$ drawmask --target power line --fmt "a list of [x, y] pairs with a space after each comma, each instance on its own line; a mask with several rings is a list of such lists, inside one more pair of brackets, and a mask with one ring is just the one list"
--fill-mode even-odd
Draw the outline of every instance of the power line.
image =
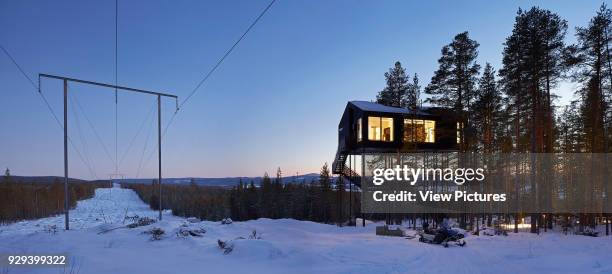
[[145, 156], [149, 140], [151, 134], [152, 124], [151, 124], [147, 133], [143, 147], [143, 148], [139, 162], [136, 174], [136, 178], [139, 178], [140, 173], [143, 166], [144, 156]]
[[75, 104], [76, 104], [85, 118], [89, 126], [92, 130], [98, 141], [101, 144], [104, 151], [107, 156], [114, 165], [114, 160], [109, 151], [106, 145], [100, 136], [100, 135], [87, 115], [79, 101], [77, 97], [73, 96]]
[[[217, 62], [213, 67], [196, 86], [184, 100], [178, 105], [177, 109], [171, 117], [169, 121], [165, 127], [163, 131], [162, 138], [164, 138], [169, 127], [174, 120], [178, 112], [185, 104], [209, 78], [232, 52], [237, 46], [268, 11], [277, 0], [272, 0], [260, 14], [256, 18], [243, 33], [240, 37], [225, 53]], [[152, 151], [145, 163], [145, 167], [146, 166], [155, 151]]]
[[[174, 119], [176, 115], [176, 111], [171, 117], [171, 118], [164, 128], [163, 132], [162, 133], [162, 140], [163, 140], [170, 125]], [[144, 162], [143, 168], [144, 167], [146, 168], [151, 160], [155, 152], [158, 150], [152, 149], [147, 158]], [[143, 150], [143, 155], [144, 155], [146, 150]], [[140, 172], [139, 170], [137, 174]], [[142, 163], [142, 160], [141, 161]]]
[[92, 159], [89, 154], [88, 149], [87, 150], [88, 145], [84, 136], [80, 123], [80, 121], [77, 110], [74, 103], [73, 99], [74, 95], [70, 95], [69, 97], [71, 104], [72, 111], [74, 115], [76, 127], [78, 132], [78, 136], [82, 147], [83, 147], [83, 154], [85, 159], [89, 166], [93, 167], [92, 168], [91, 172], [93, 173], [96, 179], [98, 179], [98, 177], [95, 171], [95, 166]]
[[[63, 132], [64, 126], [60, 121], [50, 104], [42, 92], [42, 88], [40, 86], [40, 81], [37, 86], [34, 82], [25, 72], [8, 51], [1, 45], [0, 46], [2, 50], [8, 57], [21, 73], [30, 83], [40, 96], [60, 128]], [[86, 162], [80, 152], [76, 146], [72, 141], [71, 138], [67, 138], [72, 147], [75, 151], [80, 159], [88, 168], [92, 177], [97, 179], [98, 178], [91, 173], [91, 168]]]
[[244, 38], [265, 14], [277, 0], [272, 0], [266, 7], [250, 25], [246, 30], [240, 37], [225, 53], [218, 61], [215, 65], [205, 76], [197, 85], [192, 91], [183, 101], [179, 106], [179, 109], [188, 101], [203, 84], [215, 71], [221, 64]]
[[151, 114], [152, 114], [156, 104], [156, 100], [154, 100], [152, 105], [148, 112], [143, 121], [140, 125], [136, 133], [133, 137], [129, 143], [127, 148], [120, 159], [118, 163], [118, 166], [122, 164], [125, 158], [131, 149], [136, 139], [140, 134], [146, 123], [152, 117]]

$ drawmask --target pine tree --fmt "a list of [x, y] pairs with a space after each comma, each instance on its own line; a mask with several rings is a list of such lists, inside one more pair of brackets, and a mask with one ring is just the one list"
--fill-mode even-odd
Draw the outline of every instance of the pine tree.
[[248, 209], [247, 211], [248, 219], [256, 219], [260, 217], [260, 208], [258, 202], [257, 189], [253, 181], [251, 181], [248, 188], [247, 193], [247, 203]]
[[[563, 62], [563, 54], [566, 50], [564, 39], [567, 27], [567, 23], [556, 14], [533, 6], [527, 13], [520, 9], [517, 13], [513, 32], [506, 40], [503, 56], [503, 67], [500, 72], [502, 86], [507, 96], [511, 100], [515, 125], [515, 150], [520, 151], [529, 151], [533, 153], [553, 152], [555, 141], [554, 110], [552, 89], [566, 68]], [[535, 182], [537, 174], [544, 180], [553, 180], [548, 176], [543, 175], [534, 165], [529, 168], [531, 188], [535, 190]], [[545, 193], [551, 192], [550, 183], [543, 183], [544, 188], [540, 192], [544, 198], [551, 197]], [[532, 214], [532, 223], [531, 232], [537, 232], [536, 221], [540, 217]], [[547, 200], [535, 202], [545, 206], [551, 202]], [[542, 226], [541, 222], [537, 222]]]
[[3, 178], [5, 183], [7, 183], [11, 181], [11, 174], [9, 168], [6, 168], [4, 176], [4, 178]]
[[320, 191], [321, 213], [321, 219], [324, 223], [328, 223], [330, 221], [331, 211], [331, 205], [332, 201], [331, 196], [332, 191], [331, 184], [331, 178], [330, 171], [326, 162], [321, 169], [320, 173], [319, 182]]
[[544, 58], [544, 98], [545, 114], [544, 120], [545, 128], [544, 152], [550, 153], [554, 152], [555, 140], [555, 124], [554, 122], [555, 108], [553, 104], [554, 94], [552, 94], [552, 89], [567, 69], [564, 63], [564, 53], [567, 49], [564, 41], [567, 30], [567, 22], [558, 15], [549, 11], [545, 11], [540, 24], [543, 25], [542, 31]]
[[274, 208], [273, 213], [274, 213], [273, 217], [276, 218], [281, 218], [283, 215], [283, 207], [286, 203], [283, 196], [282, 172], [280, 167], [278, 167], [275, 180], [274, 179], [273, 186], [273, 194], [274, 192], [273, 198], [273, 202]]
[[495, 79], [495, 71], [489, 63], [486, 63], [482, 76], [479, 81], [478, 91], [474, 105], [474, 123], [478, 125], [477, 130], [479, 138], [481, 142], [483, 151], [489, 153], [494, 151], [497, 139], [495, 134], [500, 131], [497, 129], [500, 127], [501, 123], [502, 98]]
[[578, 101], [572, 101], [569, 105], [565, 106], [559, 118], [558, 126], [559, 136], [559, 151], [565, 153], [576, 153], [583, 152], [582, 148], [584, 147], [583, 142], [584, 139], [583, 134], [584, 131], [582, 127], [581, 118], [579, 110]]
[[408, 108], [412, 110], [416, 110], [419, 104], [421, 87], [419, 84], [419, 81], [418, 76], [415, 72], [413, 79], [412, 77], [412, 83], [408, 86], [408, 90], [407, 91], [404, 105]]
[[[513, 101], [515, 108], [517, 123], [528, 125], [521, 127], [522, 134], [527, 134], [530, 152], [552, 152], [554, 145], [554, 110], [552, 89], [556, 84], [566, 68], [563, 63], [563, 54], [566, 50], [564, 39], [568, 24], [556, 14], [533, 6], [529, 11], [525, 12], [519, 9], [516, 18], [512, 35], [506, 39], [503, 57], [504, 66], [500, 71], [505, 92]], [[517, 136], [517, 142], [521, 140], [523, 136]]]
[[408, 80], [409, 80], [405, 70], [399, 61], [397, 61], [393, 68], [389, 69], [389, 71], [385, 73], [385, 77], [387, 86], [377, 95], [377, 102], [384, 105], [388, 106], [399, 107], [405, 107], [406, 101], [406, 96], [409, 86]]
[[337, 215], [336, 222], [339, 223], [343, 223], [346, 219], [344, 216], [344, 205], [349, 203], [345, 201], [346, 191], [346, 185], [342, 176], [339, 176], [336, 181], [336, 190], [335, 188], [336, 196], [336, 201]]
[[[610, 111], [610, 96], [612, 96], [612, 63], [609, 48], [612, 41], [610, 34], [612, 30], [612, 11], [604, 3], [590, 21], [587, 27], [576, 27], [576, 36], [578, 43], [568, 51], [575, 54], [570, 59], [577, 68], [573, 75], [574, 80], [580, 83], [581, 87], [577, 93], [580, 98], [580, 111], [583, 133], [582, 139], [583, 151], [595, 153], [608, 152], [612, 139], [610, 135], [612, 115]], [[588, 182], [592, 185], [586, 187], [597, 189], [608, 182], [608, 175], [606, 174], [602, 177], [594, 177]], [[593, 215], [581, 215], [580, 229], [585, 225], [595, 225]], [[606, 185], [603, 189], [605, 197], [609, 197], [609, 190]], [[606, 235], [609, 235], [610, 229], [607, 223], [608, 216], [606, 213]], [[605, 161], [604, 166], [610, 165]], [[595, 161], [590, 164], [596, 165]]]
[[[480, 67], [476, 62], [479, 44], [475, 41], [469, 38], [468, 32], [464, 32], [456, 35], [451, 43], [443, 47], [441, 51], [442, 56], [438, 61], [439, 67], [432, 78], [430, 83], [425, 89], [425, 93], [431, 95], [427, 102], [437, 105], [451, 108], [460, 113], [465, 112], [469, 114], [472, 109], [472, 105], [475, 98], [475, 86]], [[464, 128], [469, 127], [470, 121], [469, 116], [464, 118], [466, 124], [460, 123], [460, 144], [462, 152], [468, 149], [468, 142], [465, 137], [465, 132]]]
[[526, 43], [525, 25], [526, 21], [523, 16], [524, 12], [519, 8], [512, 33], [506, 40], [504, 44], [503, 57], [502, 61], [503, 67], [499, 70], [500, 80], [500, 86], [506, 95], [508, 100], [509, 118], [512, 118], [511, 124], [513, 128], [514, 142], [514, 150], [517, 152], [523, 152], [526, 148], [525, 139], [523, 138], [526, 126], [528, 106], [525, 99], [526, 95], [525, 81], [526, 67], [525, 60], [523, 57], [525, 49], [522, 45]]
[[267, 218], [271, 218], [272, 216], [273, 201], [274, 197], [273, 188], [272, 183], [269, 177], [267, 171], [262, 179], [261, 188], [260, 200], [259, 204], [261, 217]]
[[612, 38], [608, 35], [612, 30], [612, 11], [603, 3], [600, 9], [590, 21], [587, 27], [580, 27], [576, 28], [576, 36], [578, 41], [578, 45], [574, 46], [575, 55], [573, 60], [576, 69], [573, 75], [573, 79], [582, 84], [582, 88], [578, 91], [581, 101], [581, 110], [584, 129], [586, 150], [589, 152], [603, 152], [608, 145], [607, 140], [610, 137], [604, 135], [609, 125], [605, 125], [610, 121], [609, 115], [610, 103], [607, 99], [612, 95], [611, 86], [612, 88], [612, 68], [610, 64], [609, 44], [612, 42]]
[[238, 187], [234, 186], [230, 191], [229, 199], [230, 213], [232, 219], [235, 220], [242, 220], [240, 217], [240, 213], [239, 204], [240, 204], [238, 191], [239, 193]]

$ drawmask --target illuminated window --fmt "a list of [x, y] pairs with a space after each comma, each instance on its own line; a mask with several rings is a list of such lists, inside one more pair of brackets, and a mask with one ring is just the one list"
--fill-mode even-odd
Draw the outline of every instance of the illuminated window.
[[411, 119], [404, 119], [404, 142], [435, 143], [435, 121], [431, 120]]
[[426, 137], [424, 142], [433, 143], [435, 142], [435, 121], [431, 120], [425, 120], [424, 123]]
[[382, 128], [382, 139], [383, 141], [392, 142], [393, 140], [393, 119], [391, 118], [381, 118]]
[[459, 122], [457, 122], [457, 131], [456, 136], [457, 140], [456, 141], [458, 145], [461, 141], [461, 132], [462, 124]]
[[393, 142], [393, 118], [376, 117], [368, 117], [368, 140], [375, 141], [380, 141]]
[[357, 121], [356, 128], [356, 136], [357, 142], [361, 142], [362, 140], [362, 120], [360, 117]]

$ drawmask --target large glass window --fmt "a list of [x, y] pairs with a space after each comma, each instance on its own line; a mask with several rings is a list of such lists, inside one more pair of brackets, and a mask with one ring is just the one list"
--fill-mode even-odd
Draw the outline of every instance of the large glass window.
[[370, 116], [368, 119], [368, 140], [375, 141], [380, 141], [393, 142], [393, 118], [389, 118], [381, 117]]
[[382, 139], [383, 141], [392, 142], [393, 140], [393, 119], [391, 118], [381, 118], [382, 130]]
[[404, 119], [404, 142], [435, 143], [435, 121], [431, 120], [413, 119]]

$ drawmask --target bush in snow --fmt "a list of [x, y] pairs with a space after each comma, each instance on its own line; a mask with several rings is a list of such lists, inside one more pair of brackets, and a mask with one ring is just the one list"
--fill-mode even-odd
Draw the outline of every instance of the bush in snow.
[[165, 233], [165, 231], [160, 228], [155, 227], [144, 232], [143, 233], [151, 235], [151, 240], [155, 241], [160, 240]]
[[192, 223], [199, 223], [201, 220], [199, 218], [195, 217], [190, 217], [186, 219], [187, 222]]
[[146, 226], [152, 224], [156, 222], [154, 219], [148, 217], [144, 217], [140, 218], [136, 216], [137, 217], [136, 221], [132, 223], [127, 225], [128, 228], [134, 228], [142, 226]]
[[177, 237], [181, 238], [185, 238], [190, 236], [195, 237], [202, 237], [206, 232], [207, 231], [203, 228], [190, 228], [183, 226], [179, 228], [179, 229], [176, 233]]
[[256, 230], [253, 230], [251, 234], [250, 236], [249, 234], [249, 239], [261, 239], [261, 234], [258, 234]]
[[127, 221], [130, 221], [132, 223], [136, 223], [140, 217], [137, 215], [131, 216], [127, 216], [127, 213], [125, 217], [124, 215], [124, 224], [126, 220]]
[[232, 224], [233, 222], [231, 218], [224, 218], [223, 220], [222, 218], [221, 224], [225, 225]]
[[232, 252], [234, 247], [234, 244], [230, 241], [223, 241], [219, 239], [218, 240], [218, 244], [219, 248], [223, 250], [224, 255], [226, 255]]

